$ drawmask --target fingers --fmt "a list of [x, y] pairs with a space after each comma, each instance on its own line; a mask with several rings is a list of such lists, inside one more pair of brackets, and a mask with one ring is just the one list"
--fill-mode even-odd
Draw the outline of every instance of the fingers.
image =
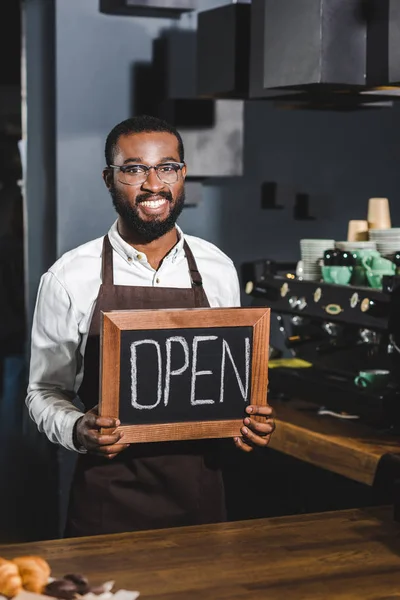
[[124, 433], [115, 429], [120, 426], [120, 420], [113, 417], [106, 417], [98, 415], [97, 407], [94, 407], [76, 422], [76, 428], [74, 432], [77, 447], [83, 447], [90, 453], [107, 458], [113, 458], [123, 450], [129, 447], [129, 444], [121, 443]]
[[245, 442], [251, 445], [262, 447], [266, 447], [269, 442], [271, 433], [259, 435], [253, 432], [250, 428], [246, 427], [242, 427], [241, 432], [243, 436]]
[[112, 428], [119, 427], [121, 423], [119, 419], [108, 417], [97, 417], [95, 423], [97, 429], [104, 428]]
[[250, 405], [246, 407], [246, 413], [249, 414], [262, 416], [269, 417], [273, 417], [274, 415], [274, 411], [272, 407], [268, 405], [264, 406], [252, 405]]
[[98, 416], [95, 412], [90, 411], [85, 414], [85, 424], [88, 429], [92, 429], [97, 430], [103, 428], [114, 428], [120, 426], [120, 420], [112, 417]]
[[105, 446], [114, 444], [119, 442], [123, 436], [123, 432], [119, 431], [114, 431], [106, 434], [102, 434], [95, 430], [89, 430], [87, 434], [88, 439], [93, 445], [98, 446]]
[[249, 417], [245, 417], [241, 429], [242, 436], [235, 439], [235, 445], [243, 451], [249, 452], [255, 447], [266, 447], [270, 441], [270, 437], [276, 427], [273, 418], [274, 410], [269, 406], [263, 406], [251, 405], [246, 408], [247, 414], [251, 414], [253, 416], [260, 416], [265, 418], [261, 422]]
[[[265, 422], [260, 422], [250, 418], [246, 417], [243, 422], [245, 427], [249, 428], [251, 431], [260, 436], [265, 436], [269, 435], [273, 432], [275, 428], [275, 424], [272, 418], [267, 419]], [[247, 434], [243, 431], [243, 427], [241, 432]]]
[[117, 456], [121, 452], [125, 450], [129, 447], [129, 444], [115, 444], [108, 446], [100, 446], [95, 449], [91, 450], [91, 453], [104, 458], [111, 460]]
[[119, 443], [123, 437], [123, 432], [115, 431], [109, 434], [101, 434], [94, 430], [90, 430], [87, 432], [86, 445], [88, 451], [94, 454], [108, 458], [113, 458], [123, 450], [129, 447], [129, 444]]
[[235, 437], [234, 440], [236, 447], [243, 451], [248, 453], [252, 451], [253, 449], [253, 447], [246, 443], [243, 437]]

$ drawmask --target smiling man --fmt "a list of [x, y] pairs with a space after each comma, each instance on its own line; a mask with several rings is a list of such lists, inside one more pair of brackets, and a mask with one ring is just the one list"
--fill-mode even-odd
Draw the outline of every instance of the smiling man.
[[[154, 117], [141, 116], [121, 122], [108, 135], [105, 148], [106, 165], [103, 177], [119, 217], [106, 236], [87, 243], [63, 255], [41, 279], [33, 322], [30, 377], [27, 400], [30, 415], [50, 440], [79, 453], [74, 479], [72, 485], [66, 532], [70, 537], [214, 522], [225, 519], [225, 501], [218, 452], [218, 441], [197, 441], [126, 445], [116, 419], [98, 416], [100, 311], [128, 309], [213, 307], [234, 307], [240, 304], [238, 278], [232, 261], [212, 244], [196, 237], [185, 235], [176, 224], [184, 204], [184, 185], [186, 169], [182, 139], [176, 128]], [[266, 446], [274, 427], [271, 407], [250, 406], [234, 442], [241, 450], [249, 452], [256, 446]], [[72, 402], [78, 398], [85, 408], [83, 413]], [[254, 421], [253, 415], [265, 416], [264, 422]]]

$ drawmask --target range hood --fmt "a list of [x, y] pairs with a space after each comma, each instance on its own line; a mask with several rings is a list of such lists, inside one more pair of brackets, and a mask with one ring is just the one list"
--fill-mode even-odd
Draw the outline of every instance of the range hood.
[[303, 104], [307, 108], [318, 106], [329, 109], [336, 105], [341, 110], [354, 110], [358, 106], [367, 108], [391, 106], [392, 98], [386, 99], [384, 92], [365, 98], [360, 98], [357, 92], [365, 89], [367, 56], [367, 14], [364, 10], [363, 0], [254, 0], [250, 3], [229, 3], [214, 9], [198, 13], [197, 42], [197, 92], [200, 97], [275, 100], [282, 106], [297, 107]]
[[400, 0], [253, 0], [251, 10], [250, 75], [249, 99], [273, 100], [279, 107], [329, 110], [366, 110], [391, 107], [395, 101], [400, 99], [399, 90], [387, 88], [389, 80], [393, 83], [400, 79]]
[[261, 97], [271, 89], [295, 89], [299, 90], [326, 89], [351, 89], [364, 87], [366, 82], [367, 46], [367, 16], [364, 11], [362, 0], [253, 0], [252, 7], [251, 89], [249, 97]]

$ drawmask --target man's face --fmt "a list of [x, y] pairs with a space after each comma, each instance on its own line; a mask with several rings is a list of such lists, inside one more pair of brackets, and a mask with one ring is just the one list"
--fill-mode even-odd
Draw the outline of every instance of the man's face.
[[[126, 226], [133, 232], [140, 235], [147, 242], [157, 239], [172, 229], [183, 207], [184, 201], [184, 180], [186, 173], [186, 167], [178, 171], [177, 183], [169, 184], [160, 181], [154, 168], [148, 171], [147, 179], [142, 183], [131, 185], [124, 183], [122, 173], [116, 169], [104, 171], [104, 178], [113, 200], [114, 206]], [[140, 164], [148, 166], [153, 166], [170, 162], [180, 162], [178, 150], [178, 142], [175, 136], [167, 132], [146, 132], [121, 136], [118, 141], [118, 145], [113, 160], [113, 165], [131, 165]]]

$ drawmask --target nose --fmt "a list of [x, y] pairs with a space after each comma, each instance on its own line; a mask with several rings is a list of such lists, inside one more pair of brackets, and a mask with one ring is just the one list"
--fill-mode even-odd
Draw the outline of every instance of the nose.
[[147, 179], [143, 183], [141, 187], [142, 189], [150, 192], [155, 193], [163, 189], [165, 185], [158, 177], [155, 169], [151, 168], [148, 172]]

